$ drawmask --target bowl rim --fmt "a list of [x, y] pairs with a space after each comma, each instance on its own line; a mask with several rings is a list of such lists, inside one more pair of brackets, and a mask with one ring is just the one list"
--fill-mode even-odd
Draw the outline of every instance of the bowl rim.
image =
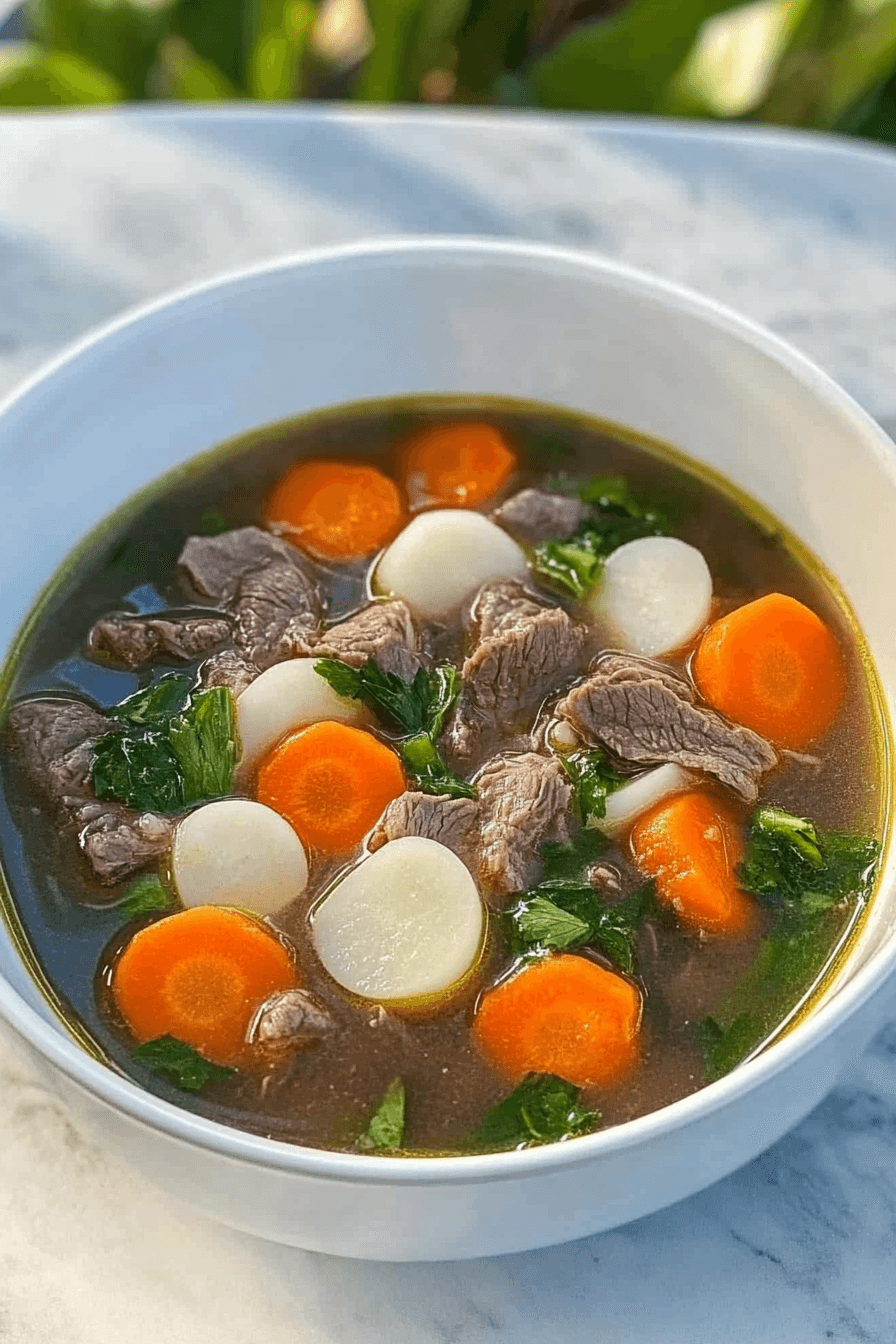
[[[195, 1114], [159, 1098], [91, 1056], [64, 1029], [45, 1020], [0, 975], [0, 1017], [40, 1055], [80, 1089], [138, 1125], [185, 1144], [255, 1166], [320, 1179], [386, 1185], [453, 1185], [529, 1178], [586, 1165], [705, 1120], [778, 1075], [822, 1043], [877, 992], [896, 965], [896, 937], [877, 948], [851, 978], [778, 1041], [719, 1080], [671, 1104], [636, 1119], [566, 1141], [520, 1150], [443, 1157], [375, 1156], [311, 1148], [250, 1133]], [[858, 429], [896, 490], [896, 453], [891, 439], [859, 404], [809, 358], [753, 320], [690, 288], [592, 252], [523, 241], [463, 236], [413, 235], [369, 240], [302, 250], [237, 268], [175, 290], [132, 308], [94, 329], [40, 367], [0, 402], [0, 422], [35, 398], [59, 374], [142, 324], [165, 323], [172, 315], [215, 292], [220, 295], [288, 273], [395, 261], [460, 260], [479, 265], [509, 264], [546, 271], [570, 273], [664, 305], [724, 331], [770, 357]], [[893, 828], [890, 823], [883, 843], [882, 872], [886, 873]]]

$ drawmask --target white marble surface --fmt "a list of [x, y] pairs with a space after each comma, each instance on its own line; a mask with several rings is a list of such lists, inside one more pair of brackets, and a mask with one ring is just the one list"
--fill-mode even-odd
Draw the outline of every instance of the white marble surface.
[[[518, 236], [593, 248], [700, 288], [763, 321], [811, 354], [884, 422], [896, 420], [896, 157], [845, 142], [582, 119], [241, 111], [184, 112], [3, 117], [0, 121], [0, 394], [88, 327], [169, 288], [287, 250], [374, 235], [429, 231]], [[843, 1084], [802, 1126], [755, 1163], [698, 1197], [618, 1231], [545, 1252], [455, 1265], [364, 1265], [268, 1246], [206, 1224], [164, 1199], [78, 1134], [16, 1056], [0, 1048], [0, 1340], [5, 1344], [243, 1344], [487, 1344], [817, 1344], [824, 1341], [894, 1344], [896, 1328], [896, 1021], [855, 1065]]]

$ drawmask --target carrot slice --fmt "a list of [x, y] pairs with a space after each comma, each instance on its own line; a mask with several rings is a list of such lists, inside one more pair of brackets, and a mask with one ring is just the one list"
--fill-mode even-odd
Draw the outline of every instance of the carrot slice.
[[397, 534], [405, 520], [405, 509], [396, 483], [369, 465], [327, 461], [309, 461], [296, 464], [277, 483], [268, 499], [265, 512], [270, 526], [286, 535], [313, 554], [325, 559], [344, 560], [367, 555], [383, 546]]
[[639, 990], [625, 979], [580, 956], [562, 954], [533, 963], [482, 997], [472, 1028], [480, 1050], [503, 1074], [516, 1081], [532, 1071], [553, 1073], [580, 1087], [608, 1086], [621, 1080], [635, 1065], [639, 1056], [639, 1034], [642, 1004]]
[[268, 754], [258, 770], [257, 799], [285, 817], [305, 844], [325, 853], [343, 852], [358, 843], [379, 818], [387, 804], [406, 790], [405, 779], [397, 754], [369, 733], [334, 721], [320, 721], [289, 736]]
[[755, 924], [756, 908], [753, 902], [738, 886], [736, 868], [744, 856], [744, 843], [736, 815], [723, 801], [704, 791], [691, 791], [666, 800], [641, 816], [633, 828], [630, 841], [635, 863], [641, 872], [654, 879], [658, 901], [674, 909], [681, 923], [697, 932], [719, 936], [742, 936]]
[[443, 507], [471, 507], [492, 495], [503, 485], [517, 465], [516, 455], [501, 432], [488, 424], [475, 422], [437, 426], [424, 430], [406, 445], [403, 457], [406, 490], [410, 498], [419, 505], [437, 505]]
[[842, 651], [833, 633], [815, 613], [794, 598], [774, 592], [741, 607], [711, 625], [702, 638], [692, 666], [698, 688], [709, 703], [725, 715], [784, 747], [800, 750], [828, 731], [842, 704], [847, 682]]
[[258, 921], [234, 909], [217, 906], [200, 906], [163, 918], [136, 933], [115, 965], [112, 983], [113, 997], [125, 1022], [140, 1043], [169, 1034], [191, 1046], [209, 1060], [220, 1065], [238, 1066], [247, 1050], [246, 1033], [257, 1007], [274, 991], [296, 988], [299, 983], [296, 968], [287, 948]]

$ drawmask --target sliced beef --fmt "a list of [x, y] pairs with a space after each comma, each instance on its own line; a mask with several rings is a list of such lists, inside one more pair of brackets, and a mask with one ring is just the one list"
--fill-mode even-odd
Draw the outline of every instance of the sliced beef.
[[403, 601], [395, 600], [373, 603], [352, 617], [327, 629], [311, 651], [315, 656], [336, 658], [354, 667], [359, 667], [369, 660], [375, 661], [382, 670], [394, 673], [406, 680], [412, 679], [420, 665], [416, 635], [409, 609]]
[[79, 843], [101, 881], [114, 884], [169, 849], [173, 827], [170, 819], [154, 813], [140, 814], [120, 803], [96, 799], [89, 776], [96, 739], [115, 730], [117, 725], [89, 705], [71, 698], [50, 697], [23, 701], [13, 707], [7, 719], [5, 734], [10, 750], [18, 755], [30, 784], [38, 794], [68, 815], [79, 834]]
[[200, 671], [200, 685], [205, 689], [221, 686], [228, 687], [235, 699], [259, 676], [259, 669], [234, 648], [228, 648], [214, 655], [204, 663]]
[[501, 894], [524, 890], [540, 880], [542, 869], [540, 850], [544, 844], [567, 841], [572, 833], [570, 810], [573, 788], [558, 759], [531, 753], [499, 756], [488, 762], [477, 778], [480, 830], [480, 868], [483, 879]]
[[89, 778], [93, 744], [97, 738], [109, 733], [116, 726], [95, 708], [77, 699], [66, 697], [46, 697], [22, 701], [12, 707], [7, 719], [4, 734], [9, 750], [17, 755], [30, 784], [39, 793], [55, 804], [65, 806], [92, 796]]
[[578, 499], [530, 488], [519, 492], [508, 499], [491, 514], [491, 519], [520, 540], [536, 543], [552, 538], [565, 539], [573, 535], [589, 513], [589, 508]]
[[152, 812], [139, 814], [119, 803], [98, 801], [76, 810], [75, 821], [84, 823], [79, 831], [79, 843], [100, 880], [109, 884], [118, 882], [160, 857], [170, 848], [174, 827], [171, 819]]
[[178, 563], [195, 592], [227, 610], [235, 619], [235, 646], [261, 670], [295, 655], [308, 653], [308, 641], [316, 635], [322, 618], [323, 606], [320, 590], [296, 548], [257, 527], [246, 527], [211, 537], [190, 537], [183, 549]]
[[333, 1031], [335, 1024], [327, 1010], [306, 990], [294, 989], [274, 993], [258, 1009], [250, 1025], [247, 1035], [248, 1043], [269, 1048], [299, 1047], [324, 1038]]
[[694, 689], [671, 670], [635, 656], [613, 654], [599, 659], [588, 677], [572, 689], [558, 705], [556, 713], [567, 720], [589, 745], [605, 747], [625, 761], [654, 764], [672, 762], [713, 775], [750, 803], [757, 798], [759, 777], [777, 763], [776, 753], [764, 739], [747, 728], [731, 724], [709, 708], [697, 704]]
[[562, 608], [546, 606], [533, 600], [519, 583], [505, 581], [484, 585], [471, 610], [471, 619], [479, 634], [462, 668], [463, 689], [446, 734], [446, 744], [457, 761], [470, 760], [488, 729], [506, 732], [522, 716], [534, 712], [552, 689], [581, 670], [586, 636], [585, 627], [574, 623]]
[[193, 615], [139, 616], [122, 613], [115, 613], [96, 622], [90, 634], [88, 644], [91, 651], [102, 653], [130, 668], [137, 668], [160, 659], [183, 662], [189, 662], [205, 656], [231, 639], [231, 624], [225, 618], [213, 615]]
[[474, 800], [430, 795], [419, 792], [405, 792], [388, 805], [370, 837], [368, 848], [372, 853], [390, 841], [407, 836], [417, 836], [433, 840], [452, 850], [467, 866], [475, 869], [478, 807]]

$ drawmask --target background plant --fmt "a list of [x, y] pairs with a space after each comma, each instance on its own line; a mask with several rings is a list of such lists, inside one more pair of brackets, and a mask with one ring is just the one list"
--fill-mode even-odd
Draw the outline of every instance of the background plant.
[[25, 40], [0, 44], [0, 105], [12, 107], [165, 99], [196, 100], [342, 98], [370, 102], [447, 102], [738, 119], [839, 130], [896, 142], [896, 0], [694, 0], [29, 0], [25, 13]]

